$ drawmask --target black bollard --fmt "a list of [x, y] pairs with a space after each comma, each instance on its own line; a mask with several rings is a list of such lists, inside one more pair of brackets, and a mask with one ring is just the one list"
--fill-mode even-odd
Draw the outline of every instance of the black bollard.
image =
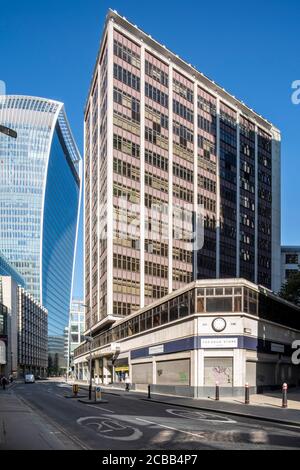
[[288, 407], [287, 394], [288, 385], [285, 382], [282, 387], [282, 408], [286, 408]]
[[149, 383], [148, 388], [148, 399], [151, 399], [151, 388]]
[[216, 382], [215, 398], [216, 401], [219, 401], [220, 397], [220, 393], [219, 384], [220, 383]]
[[250, 402], [250, 394], [249, 385], [247, 382], [245, 385], [245, 404], [249, 404]]

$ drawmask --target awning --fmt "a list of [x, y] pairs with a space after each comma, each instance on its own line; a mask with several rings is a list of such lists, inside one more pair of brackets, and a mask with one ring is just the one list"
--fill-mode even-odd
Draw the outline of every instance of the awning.
[[127, 372], [129, 371], [129, 367], [127, 366], [119, 366], [121, 367], [116, 367], [115, 370], [115, 372]]

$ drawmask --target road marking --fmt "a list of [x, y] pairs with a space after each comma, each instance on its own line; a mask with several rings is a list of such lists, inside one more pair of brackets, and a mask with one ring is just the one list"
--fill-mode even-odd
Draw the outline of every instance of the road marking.
[[56, 396], [60, 398], [64, 398], [64, 397], [58, 394], [53, 394]]
[[174, 409], [167, 409], [166, 412], [179, 417], [186, 419], [193, 419], [195, 420], [208, 422], [216, 424], [235, 424], [238, 422], [229, 418], [221, 416], [212, 413], [199, 411], [182, 410]]
[[161, 427], [178, 432], [179, 432], [199, 438], [204, 438], [203, 433], [199, 434], [193, 433], [186, 431], [180, 430], [180, 429], [169, 426], [164, 425], [154, 422], [146, 420], [140, 418], [136, 418], [136, 420], [148, 423], [149, 424], [153, 424], [158, 426]]
[[[82, 425], [88, 427], [96, 427], [96, 433], [100, 436], [111, 440], [130, 441], [139, 440], [143, 436], [143, 432], [137, 428], [130, 426], [124, 425], [116, 420], [111, 419], [97, 416], [90, 416], [77, 419], [77, 424]], [[113, 435], [113, 433], [117, 434], [121, 434], [127, 431], [129, 430], [131, 434], [127, 435]], [[86, 423], [89, 419], [91, 421]]]
[[87, 406], [92, 407], [96, 409], [100, 409], [110, 413], [114, 413], [115, 412], [105, 408], [103, 408], [97, 405], [88, 404]]

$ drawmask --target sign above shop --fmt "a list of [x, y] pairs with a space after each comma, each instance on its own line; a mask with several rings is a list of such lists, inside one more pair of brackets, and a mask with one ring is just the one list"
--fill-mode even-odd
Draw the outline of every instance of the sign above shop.
[[237, 348], [238, 346], [238, 338], [203, 338], [205, 339], [201, 339], [201, 348], [213, 349], [226, 348]]
[[271, 351], [280, 353], [284, 353], [284, 345], [279, 344], [275, 343], [271, 343]]
[[164, 353], [164, 345], [159, 345], [157, 346], [149, 347], [149, 355], [152, 355]]

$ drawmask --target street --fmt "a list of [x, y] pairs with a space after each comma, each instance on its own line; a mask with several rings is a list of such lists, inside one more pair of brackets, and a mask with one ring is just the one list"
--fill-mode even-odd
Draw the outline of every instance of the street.
[[[29, 384], [17, 383], [11, 390], [1, 393], [0, 398], [9, 404], [9, 400], [18, 400], [19, 407], [1, 409], [0, 449], [67, 449], [122, 450], [149, 449], [158, 450], [245, 449], [300, 449], [300, 428], [270, 423], [247, 418], [234, 417], [214, 412], [206, 412], [148, 401], [137, 396], [116, 391], [103, 394], [108, 403], [94, 404], [84, 404], [73, 398], [65, 398], [71, 395], [71, 387], [63, 382], [49, 380]], [[87, 396], [86, 390], [79, 394]]]

